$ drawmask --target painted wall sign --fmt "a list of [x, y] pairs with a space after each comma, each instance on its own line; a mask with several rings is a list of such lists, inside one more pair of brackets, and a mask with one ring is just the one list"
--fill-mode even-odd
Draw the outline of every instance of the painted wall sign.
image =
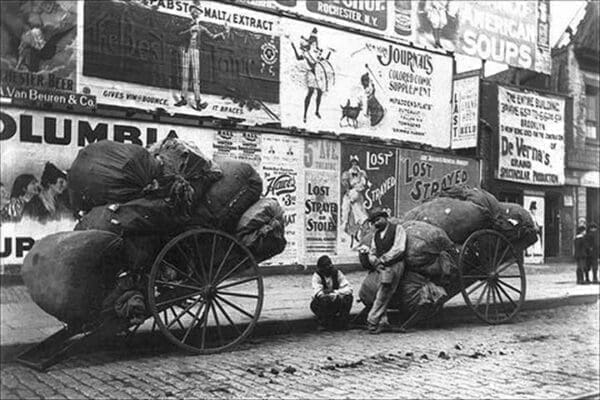
[[565, 127], [564, 115], [565, 111], [565, 100], [561, 98], [529, 92], [522, 92], [498, 86], [499, 142], [498, 167], [495, 175], [498, 179], [538, 185], [563, 185], [565, 181], [564, 169], [565, 141], [564, 137]]

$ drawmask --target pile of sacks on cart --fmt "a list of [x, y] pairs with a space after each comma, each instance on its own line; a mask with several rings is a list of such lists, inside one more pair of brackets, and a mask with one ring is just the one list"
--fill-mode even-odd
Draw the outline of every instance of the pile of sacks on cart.
[[[60, 232], [38, 240], [24, 260], [22, 274], [32, 298], [43, 310], [64, 322], [75, 325], [88, 322], [105, 312], [116, 313], [119, 317], [142, 320], [146, 314], [142, 284], [117, 278], [124, 271], [149, 271], [158, 253], [170, 238], [190, 227], [218, 229], [234, 236], [251, 251], [258, 263], [282, 252], [285, 247], [283, 211], [275, 199], [261, 198], [263, 180], [251, 165], [238, 161], [214, 162], [204, 156], [200, 149], [175, 137], [169, 137], [147, 149], [137, 145], [103, 141], [89, 145], [80, 151], [67, 174], [72, 207], [80, 212], [74, 232]], [[494, 196], [482, 189], [459, 186], [444, 191], [436, 197], [412, 209], [395, 222], [402, 224], [407, 234], [405, 261], [406, 270], [391, 305], [407, 312], [434, 310], [448, 295], [457, 293], [457, 264], [461, 246], [472, 233], [482, 229], [493, 229], [501, 233], [519, 250], [536, 242], [538, 229], [527, 210], [516, 204], [499, 202]], [[366, 304], [372, 304], [379, 284], [379, 274], [372, 270], [363, 282], [358, 296]], [[362, 236], [362, 244], [370, 244], [371, 231]], [[364, 256], [359, 258], [365, 268], [371, 268]]]
[[[514, 249], [517, 255], [521, 256], [522, 251], [537, 241], [539, 229], [529, 212], [518, 204], [499, 202], [491, 193], [479, 188], [473, 188], [463, 184], [444, 190], [436, 196], [406, 212], [401, 218], [390, 218], [391, 222], [402, 225], [406, 233], [406, 248], [404, 256], [405, 272], [390, 304], [391, 308], [400, 310], [407, 316], [419, 311], [422, 318], [438, 311], [446, 299], [460, 292], [460, 283], [458, 272], [459, 255], [469, 236], [480, 230], [491, 229], [502, 234]], [[373, 304], [379, 283], [379, 275], [370, 264], [366, 253], [361, 253], [360, 258], [361, 265], [370, 271], [360, 287], [359, 299], [366, 305]], [[372, 228], [361, 238], [361, 245], [365, 247], [370, 244], [374, 232]]]
[[37, 241], [24, 260], [22, 275], [33, 300], [46, 312], [71, 325], [87, 323], [106, 312], [141, 322], [146, 314], [144, 303], [145, 287], [129, 278], [117, 279], [129, 272], [149, 272], [157, 255], [171, 237], [193, 227], [216, 229], [232, 235], [248, 248], [258, 263], [282, 252], [285, 247], [283, 211], [276, 199], [261, 198], [263, 185], [260, 175], [250, 164], [238, 161], [212, 162], [195, 146], [173, 135], [147, 149], [138, 145], [104, 141], [91, 144], [80, 151], [68, 171], [69, 194], [73, 209], [78, 210], [78, 221], [73, 231], [55, 233]]

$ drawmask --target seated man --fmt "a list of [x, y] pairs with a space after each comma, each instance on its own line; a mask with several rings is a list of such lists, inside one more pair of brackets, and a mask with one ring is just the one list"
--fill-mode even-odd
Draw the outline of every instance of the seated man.
[[312, 279], [313, 297], [310, 306], [311, 310], [316, 316], [319, 322], [320, 327], [326, 329], [343, 328], [347, 327], [348, 321], [353, 299], [351, 286], [342, 272], [337, 270], [333, 265], [331, 259], [325, 255], [319, 258], [317, 262], [317, 270], [313, 275]]

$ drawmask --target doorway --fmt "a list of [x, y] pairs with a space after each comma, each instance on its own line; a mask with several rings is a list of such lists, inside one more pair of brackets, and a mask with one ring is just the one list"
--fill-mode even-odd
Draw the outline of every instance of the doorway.
[[555, 257], [559, 255], [560, 243], [560, 199], [561, 197], [559, 193], [546, 193], [545, 200], [545, 216], [544, 220], [545, 226], [544, 242], [545, 242], [544, 250], [546, 257]]

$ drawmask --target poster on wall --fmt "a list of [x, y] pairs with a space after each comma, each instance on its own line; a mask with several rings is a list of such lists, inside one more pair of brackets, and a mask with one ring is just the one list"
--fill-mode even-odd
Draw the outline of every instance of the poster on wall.
[[218, 163], [224, 160], [231, 159], [245, 162], [251, 165], [255, 168], [259, 167], [261, 163], [262, 149], [261, 140], [263, 136], [255, 132], [241, 131], [237, 131], [225, 129], [218, 129], [213, 132], [212, 153], [208, 153], [214, 161]]
[[357, 144], [341, 144], [341, 163], [340, 188], [341, 204], [339, 228], [338, 234], [339, 238], [338, 250], [340, 254], [351, 257], [351, 261], [356, 261], [356, 252], [364, 231], [369, 228], [368, 213], [374, 207], [381, 207], [387, 210], [390, 216], [394, 216], [396, 208], [397, 171], [397, 149]]
[[69, 169], [79, 150], [89, 144], [101, 140], [109, 140], [146, 146], [166, 138], [168, 134], [175, 133], [181, 138], [195, 144], [210, 156], [212, 141], [212, 131], [191, 127], [175, 126], [72, 114], [54, 113], [4, 107], [0, 112], [0, 144], [1, 220], [0, 263], [4, 265], [21, 263], [24, 257], [36, 240], [55, 232], [72, 230], [75, 224], [73, 216], [74, 210], [69, 206], [65, 171]]
[[203, 1], [197, 6], [190, 2], [127, 1], [79, 1], [78, 48], [82, 65], [78, 68], [78, 90], [97, 96], [97, 103], [148, 110], [162, 109], [169, 113], [239, 119], [251, 124], [279, 121], [279, 55], [278, 16], [216, 2]]
[[462, 75], [455, 77], [453, 86], [452, 109], [451, 136], [451, 146], [453, 149], [466, 148], [472, 148], [477, 146], [478, 125], [479, 117], [479, 93], [480, 69], [466, 75]]
[[304, 158], [304, 245], [305, 263], [314, 264], [321, 255], [326, 254], [337, 260], [337, 245], [339, 210], [339, 184], [340, 142], [328, 140], [304, 139]]
[[413, 12], [417, 8], [412, 6], [412, 0], [379, 0], [357, 1], [321, 0], [239, 0], [235, 2], [259, 8], [282, 11], [296, 14], [308, 19], [313, 19], [344, 28], [350, 28], [381, 36], [403, 41], [411, 41]]
[[281, 74], [287, 78], [281, 81], [281, 104], [282, 126], [303, 128], [315, 131], [325, 131], [373, 136], [422, 143], [444, 148], [450, 148], [450, 117], [452, 78], [452, 57], [429, 52], [326, 27], [285, 19], [286, 35], [282, 36], [281, 51]]
[[453, 156], [420, 151], [416, 150], [400, 149], [398, 163], [398, 207], [397, 212], [400, 217], [409, 210], [425, 201], [430, 199], [442, 191], [461, 184], [466, 184], [472, 187], [480, 187], [480, 166], [478, 161], [474, 159]]
[[[547, 30], [549, 18], [549, 9], [547, 2], [534, 0], [524, 1], [466, 1], [462, 0], [434, 1], [419, 0], [415, 5], [416, 9], [414, 24], [415, 41], [421, 46], [430, 47], [526, 69], [533, 70], [550, 75], [551, 70], [550, 49], [548, 45], [548, 35], [544, 36], [544, 26]], [[540, 36], [537, 26], [541, 25]]]
[[498, 86], [499, 142], [498, 167], [496, 173], [498, 179], [528, 184], [543, 185], [563, 185], [565, 181], [564, 169], [565, 163], [565, 141], [564, 137], [565, 127], [564, 115], [565, 111], [565, 99], [531, 92], [522, 92]]
[[538, 264], [542, 264], [544, 261], [544, 232], [545, 201], [544, 197], [536, 196], [530, 196], [524, 195], [523, 198], [524, 203], [523, 206], [530, 213], [533, 220], [539, 229], [537, 235], [538, 237], [536, 243], [526, 249], [525, 252], [524, 259], [525, 263]]
[[261, 175], [263, 179], [263, 196], [277, 199], [284, 212], [285, 236], [287, 243], [284, 252], [263, 263], [264, 265], [291, 264], [299, 264], [302, 255], [301, 246], [304, 232], [303, 225], [302, 210], [304, 195], [304, 175], [301, 168], [304, 157], [304, 146], [303, 139], [289, 136], [269, 134], [262, 134], [262, 162], [260, 168]]
[[67, 103], [76, 90], [75, 86], [76, 56], [75, 50], [77, 15], [77, 2], [61, 1], [42, 1], [25, 0], [21, 1], [0, 1], [0, 27], [2, 39], [0, 58], [1, 77], [0, 82], [0, 97], [12, 99], [14, 103], [33, 105], [43, 102], [53, 103], [60, 100]]

